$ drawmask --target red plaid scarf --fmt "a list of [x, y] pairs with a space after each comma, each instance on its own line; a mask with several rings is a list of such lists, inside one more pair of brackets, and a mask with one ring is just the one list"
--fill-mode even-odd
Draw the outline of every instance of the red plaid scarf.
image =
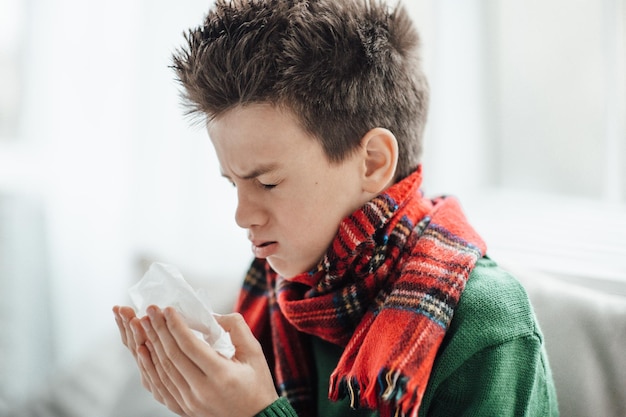
[[308, 334], [346, 347], [331, 378], [329, 397], [334, 400], [350, 395], [352, 407], [366, 407], [378, 410], [383, 417], [396, 414], [416, 416], [438, 350], [470, 273], [476, 262], [486, 251], [483, 241], [468, 224], [456, 200], [452, 198], [425, 199], [420, 190], [421, 168], [372, 200], [341, 223], [338, 233], [324, 258], [315, 270], [287, 280], [276, 274], [264, 260], [256, 259], [247, 274], [237, 306], [263, 347], [273, 372], [279, 392], [287, 397], [301, 417], [315, 416], [315, 368]]

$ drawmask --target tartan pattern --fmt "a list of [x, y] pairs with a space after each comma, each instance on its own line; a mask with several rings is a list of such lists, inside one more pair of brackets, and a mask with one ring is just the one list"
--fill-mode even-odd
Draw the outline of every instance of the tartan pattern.
[[420, 192], [421, 174], [419, 170], [390, 188], [344, 220], [325, 257], [314, 270], [287, 280], [277, 275], [264, 260], [255, 259], [247, 275], [237, 306], [263, 347], [273, 372], [279, 393], [288, 399], [301, 417], [315, 416], [315, 373], [308, 334], [345, 347], [336, 369], [331, 376], [329, 398], [336, 400], [349, 395], [351, 406], [377, 409], [383, 417], [395, 415], [417, 415], [435, 357], [474, 264], [487, 251], [484, 242], [468, 224], [456, 200], [451, 197], [426, 200]]

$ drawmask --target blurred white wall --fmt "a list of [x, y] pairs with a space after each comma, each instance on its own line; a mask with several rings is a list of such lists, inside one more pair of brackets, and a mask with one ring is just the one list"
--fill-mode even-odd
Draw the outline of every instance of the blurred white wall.
[[[144, 272], [138, 262], [144, 258], [174, 263], [198, 277], [210, 279], [240, 279], [251, 257], [244, 233], [236, 227], [233, 217], [235, 195], [230, 185], [222, 180], [203, 127], [191, 128], [183, 116], [173, 72], [168, 68], [173, 48], [181, 43], [183, 30], [200, 23], [208, 7], [208, 1], [155, 2], [151, 1], [114, 1], [99, 3], [64, 0], [33, 0], [29, 2], [10, 2], [22, 8], [21, 49], [16, 55], [21, 62], [20, 86], [20, 123], [11, 136], [0, 139], [0, 200], [6, 214], [0, 223], [0, 288], [9, 290], [0, 321], [21, 324], [1, 327], [5, 368], [0, 373], [0, 398], [5, 390], [18, 395], [39, 383], [48, 371], [73, 361], [115, 328], [111, 306], [126, 302], [126, 288]], [[25, 304], [41, 314], [25, 320], [14, 307]], [[26, 333], [30, 339], [8, 342]], [[38, 303], [49, 299], [48, 309]], [[35, 338], [42, 342], [38, 347], [32, 345]], [[31, 356], [46, 357], [40, 362]], [[44, 339], [49, 329], [53, 337]]]

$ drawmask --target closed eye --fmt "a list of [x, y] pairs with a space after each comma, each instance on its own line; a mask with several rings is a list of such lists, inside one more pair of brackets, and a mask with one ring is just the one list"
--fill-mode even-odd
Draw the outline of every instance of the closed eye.
[[266, 190], [270, 190], [276, 187], [278, 185], [276, 184], [267, 184], [259, 182], [258, 181], [259, 186]]
[[[265, 190], [271, 190], [278, 186], [278, 183], [265, 183], [261, 182], [258, 178], [254, 177], [246, 177], [242, 178], [245, 180], [252, 181], [258, 187]], [[226, 179], [232, 186], [236, 188], [237, 186], [235, 182], [228, 176], [222, 173], [222, 177]]]

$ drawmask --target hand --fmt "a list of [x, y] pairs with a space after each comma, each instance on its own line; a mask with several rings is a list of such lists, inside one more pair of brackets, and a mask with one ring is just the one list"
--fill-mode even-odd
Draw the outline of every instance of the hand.
[[138, 367], [140, 371], [142, 385], [150, 392], [151, 392], [156, 400], [165, 405], [172, 411], [183, 417], [186, 417], [181, 407], [177, 404], [175, 400], [167, 391], [157, 389], [148, 376], [149, 372], [145, 368], [144, 363], [140, 358], [151, 355], [145, 345], [147, 341], [144, 329], [138, 317], [136, 317], [135, 312], [131, 307], [118, 306], [114, 306], [113, 311], [123, 344], [128, 348], [137, 362]]
[[[153, 395], [175, 412], [197, 417], [253, 416], [278, 399], [270, 371], [260, 345], [255, 338], [241, 315], [237, 314], [216, 317], [220, 325], [229, 333], [236, 349], [235, 356], [229, 360], [220, 355], [205, 342], [197, 338], [188, 327], [175, 309], [168, 307], [162, 311], [153, 305], [147, 309], [148, 317], [142, 318], [140, 322], [144, 329], [146, 340], [144, 344], [147, 349], [136, 349], [143, 375], [148, 381]], [[135, 344], [142, 337], [134, 337]]]
[[144, 331], [135, 315], [135, 311], [131, 307], [119, 306], [114, 306], [113, 309], [117, 326], [118, 326], [123, 344], [128, 348], [137, 360], [137, 348], [145, 343], [146, 340]]

